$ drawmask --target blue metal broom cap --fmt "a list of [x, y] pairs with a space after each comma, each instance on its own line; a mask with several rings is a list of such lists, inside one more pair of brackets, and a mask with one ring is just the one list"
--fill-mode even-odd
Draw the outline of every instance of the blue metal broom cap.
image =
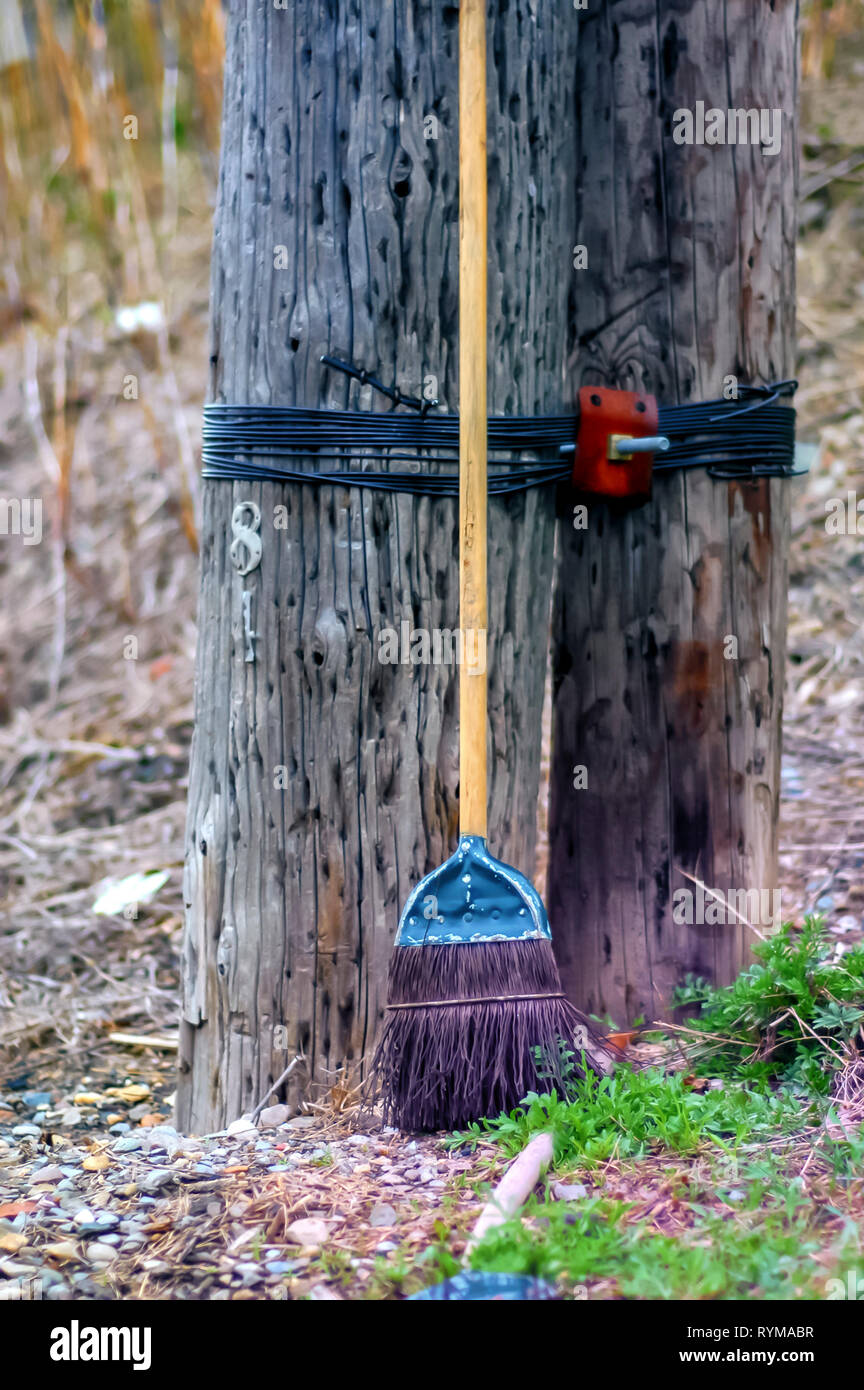
[[556, 1287], [548, 1282], [533, 1276], [499, 1273], [465, 1271], [446, 1280], [441, 1284], [432, 1286], [410, 1296], [407, 1301], [502, 1301], [557, 1300], [560, 1295]]
[[542, 900], [528, 879], [511, 866], [503, 863], [490, 854], [483, 836], [462, 835], [456, 852], [443, 865], [424, 877], [411, 892], [401, 916], [396, 938], [396, 946], [418, 946], [540, 939], [551, 939], [551, 931]]

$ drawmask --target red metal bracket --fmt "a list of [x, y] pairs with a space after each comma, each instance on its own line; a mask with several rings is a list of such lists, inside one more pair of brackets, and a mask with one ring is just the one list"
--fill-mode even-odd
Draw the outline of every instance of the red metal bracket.
[[579, 392], [580, 416], [572, 479], [573, 485], [578, 491], [610, 498], [645, 502], [651, 495], [653, 454], [616, 455], [617, 439], [658, 435], [658, 408], [656, 399], [651, 395], [586, 385]]

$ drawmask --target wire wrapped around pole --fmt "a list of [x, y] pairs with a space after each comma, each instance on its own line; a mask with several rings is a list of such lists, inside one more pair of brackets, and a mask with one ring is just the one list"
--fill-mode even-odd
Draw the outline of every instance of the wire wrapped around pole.
[[[431, 496], [458, 496], [459, 415], [445, 414], [334, 410], [216, 403], [204, 407], [202, 476], [211, 479], [240, 479], [358, 487]], [[737, 398], [659, 407], [659, 432], [670, 440], [669, 450], [654, 459], [655, 474], [682, 468], [704, 468], [718, 480], [797, 476], [795, 465], [795, 410], [778, 400], [793, 393], [798, 383], [792, 380], [763, 387], [739, 386]], [[488, 418], [488, 491], [493, 497], [565, 482], [571, 477], [573, 448], [578, 446], [579, 414]]]

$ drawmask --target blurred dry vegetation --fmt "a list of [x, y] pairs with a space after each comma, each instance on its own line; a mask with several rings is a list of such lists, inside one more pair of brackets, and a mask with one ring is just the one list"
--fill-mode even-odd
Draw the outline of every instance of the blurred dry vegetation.
[[[93, 0], [3, 0], [0, 43], [0, 459], [3, 496], [43, 497], [44, 541], [36, 546], [8, 536], [0, 549], [0, 981], [0, 1045], [30, 1045], [52, 1029], [73, 1046], [105, 1024], [174, 1018], [174, 947], [180, 922], [184, 784], [190, 731], [197, 561], [194, 508], [200, 410], [206, 374], [206, 333], [212, 203], [217, 173], [224, 17], [219, 0], [130, 0], [101, 4]], [[137, 921], [91, 912], [100, 881], [162, 868], [172, 871], [157, 904], [140, 904]]]
[[[200, 407], [205, 388], [210, 227], [217, 168], [224, 16], [218, 0], [2, 0], [0, 16], [0, 497], [43, 498], [44, 541], [37, 546], [11, 535], [0, 543], [0, 1049], [0, 1079], [41, 1043], [86, 1052], [112, 1027], [165, 1029], [174, 1016], [186, 764], [190, 731], [196, 580], [195, 501]], [[822, 440], [822, 454], [807, 482], [795, 484], [783, 876], [787, 914], [821, 899], [848, 939], [860, 938], [864, 906], [864, 713], [862, 707], [864, 565], [860, 538], [825, 536], [824, 498], [843, 494], [861, 475], [864, 384], [864, 2], [810, 4], [805, 16], [800, 313], [801, 438]], [[156, 870], [171, 871], [156, 900], [139, 903], [137, 920], [92, 913], [101, 882]]]

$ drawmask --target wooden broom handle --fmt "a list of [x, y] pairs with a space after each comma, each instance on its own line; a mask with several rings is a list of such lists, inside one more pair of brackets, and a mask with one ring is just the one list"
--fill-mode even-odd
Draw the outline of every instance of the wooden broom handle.
[[487, 594], [487, 217], [485, 0], [459, 0], [459, 466], [460, 488], [459, 519], [460, 615], [463, 660], [459, 672], [460, 730], [460, 833], [485, 837], [487, 828], [487, 689], [486, 666]]

